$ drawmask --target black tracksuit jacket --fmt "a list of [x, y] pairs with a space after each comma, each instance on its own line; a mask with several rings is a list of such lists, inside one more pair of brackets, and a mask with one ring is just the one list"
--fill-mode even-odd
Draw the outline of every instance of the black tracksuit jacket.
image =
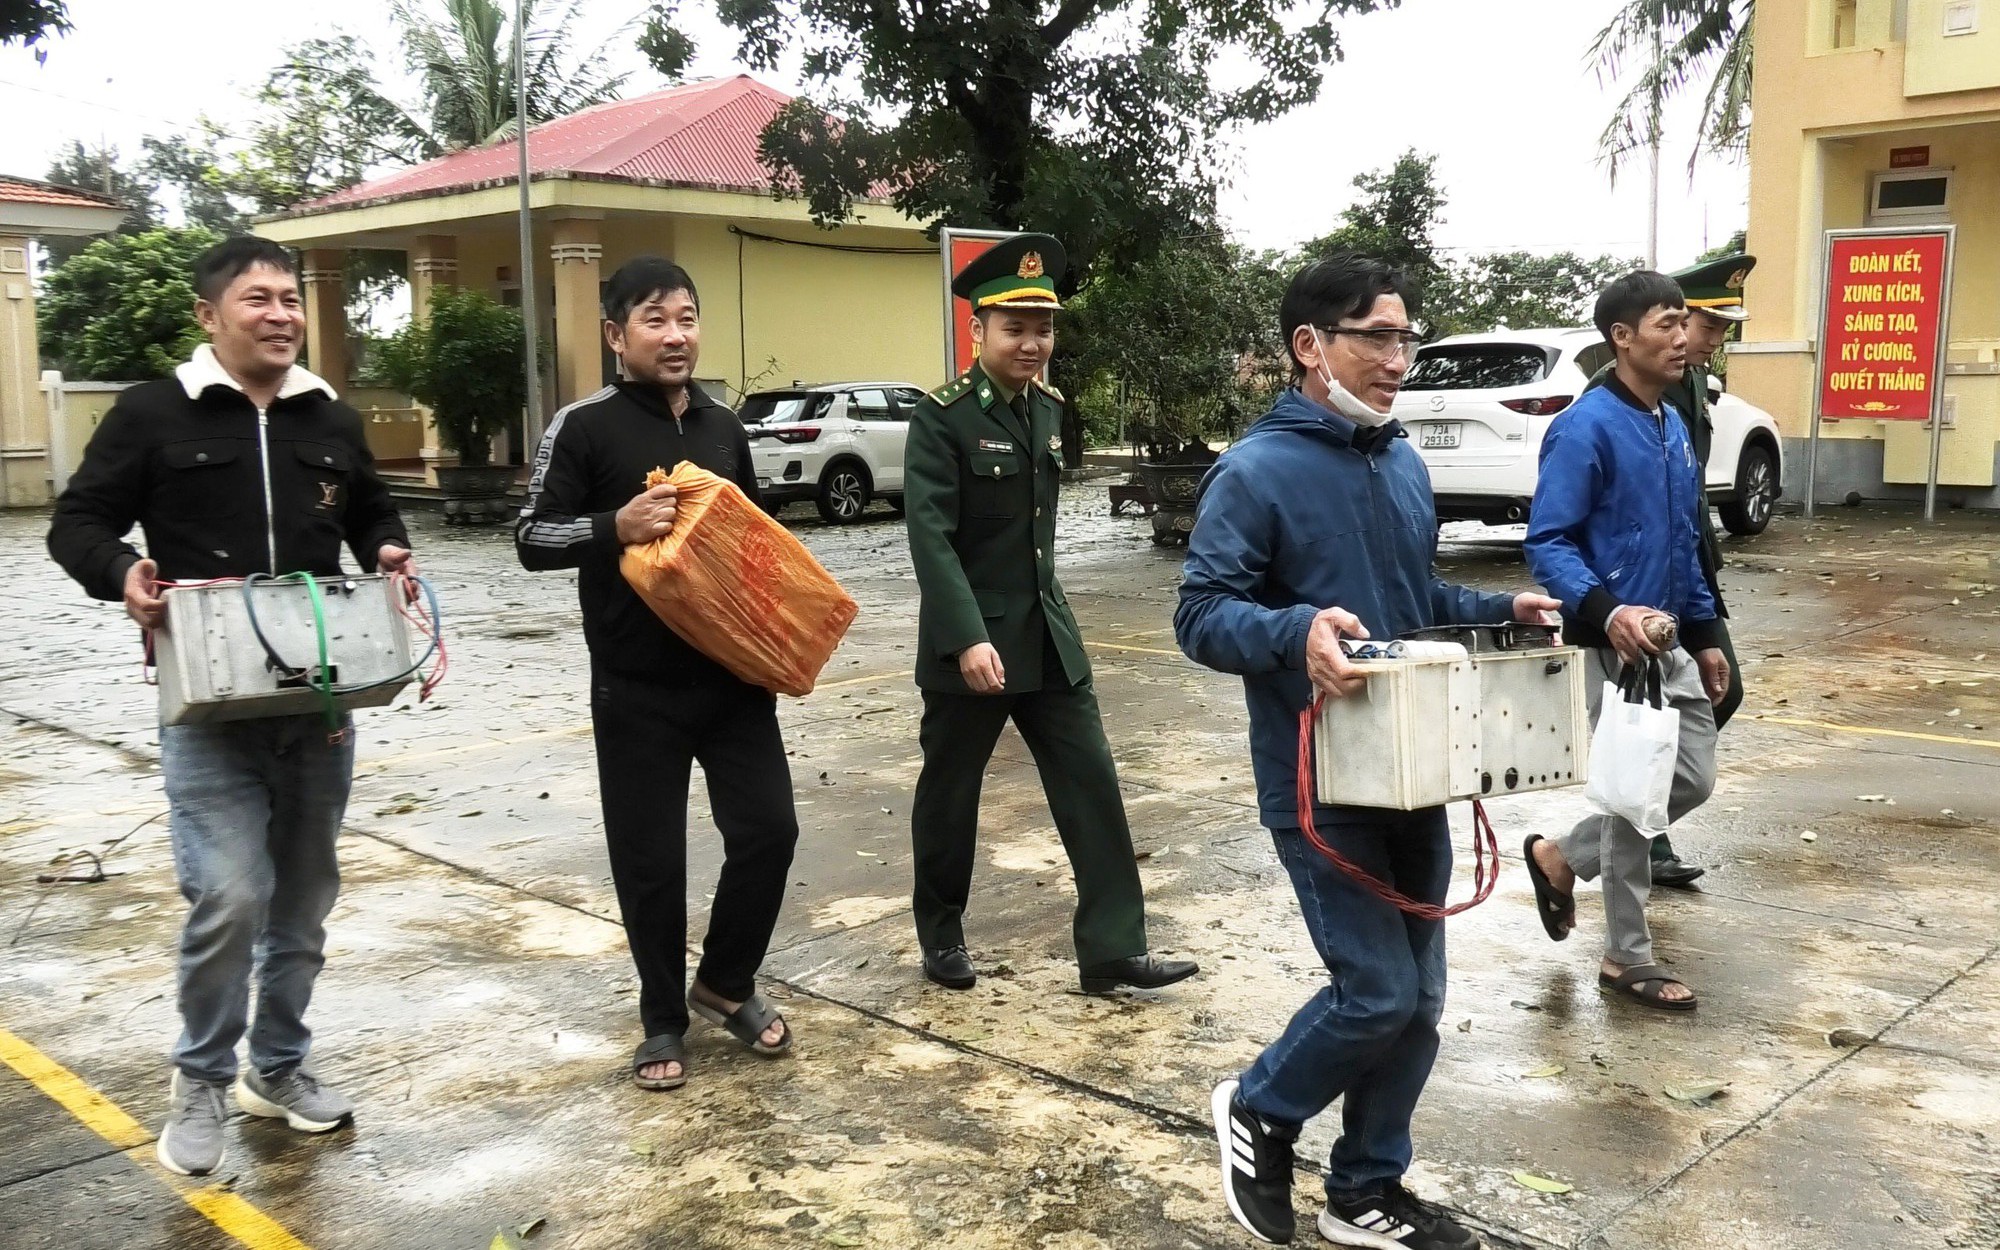
[[584, 633], [594, 664], [610, 671], [682, 687], [736, 683], [739, 679], [675, 634], [626, 583], [618, 567], [623, 548], [616, 535], [616, 512], [643, 490], [646, 476], [655, 466], [670, 471], [683, 460], [736, 483], [754, 503], [760, 500], [747, 434], [733, 411], [690, 385], [688, 411], [676, 418], [659, 387], [621, 381], [558, 412], [538, 451], [527, 502], [516, 530], [517, 551], [524, 568], [535, 571], [576, 568]]

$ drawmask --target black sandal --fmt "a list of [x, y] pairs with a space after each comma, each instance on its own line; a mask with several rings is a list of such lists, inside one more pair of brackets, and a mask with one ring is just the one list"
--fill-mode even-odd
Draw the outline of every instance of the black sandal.
[[[665, 1091], [679, 1088], [687, 1082], [688, 1069], [681, 1035], [663, 1034], [648, 1038], [637, 1047], [632, 1057], [631, 1071], [634, 1082], [639, 1088], [649, 1091]], [[641, 1070], [648, 1065], [673, 1063], [680, 1064], [680, 1075], [671, 1077], [648, 1078], [641, 1075]]]
[[1671, 1011], [1692, 1011], [1698, 1006], [1698, 999], [1691, 993], [1687, 999], [1667, 999], [1660, 993], [1666, 984], [1686, 985], [1662, 966], [1650, 963], [1629, 968], [1614, 978], [1600, 970], [1599, 983], [1601, 988], [1618, 994], [1647, 1007]]
[[1558, 942], [1565, 940], [1574, 927], [1575, 917], [1575, 901], [1573, 896], [1556, 890], [1534, 856], [1534, 845], [1543, 840], [1542, 835], [1531, 835], [1525, 840], [1523, 848], [1524, 857], [1534, 890], [1538, 914], [1549, 937]]
[[[760, 993], [755, 992], [734, 1012], [725, 1014], [720, 1007], [699, 1001], [691, 991], [688, 1000], [689, 1009], [706, 1020], [721, 1027], [758, 1054], [773, 1057], [786, 1053], [791, 1047], [793, 1038], [789, 1025], [778, 1010]], [[784, 1026], [781, 1040], [775, 1045], [766, 1045], [761, 1036], [774, 1022]]]

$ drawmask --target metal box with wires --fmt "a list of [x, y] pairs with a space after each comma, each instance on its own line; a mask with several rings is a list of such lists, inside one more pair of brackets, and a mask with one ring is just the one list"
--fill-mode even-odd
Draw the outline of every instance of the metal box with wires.
[[1354, 660], [1368, 675], [1367, 687], [1356, 695], [1324, 701], [1313, 728], [1315, 791], [1320, 803], [1414, 810], [1457, 800], [1487, 798], [1580, 784], [1586, 780], [1589, 731], [1581, 650], [1554, 644], [1553, 630], [1544, 627], [1505, 625], [1429, 630], [1391, 644], [1383, 658]]
[[[415, 677], [410, 624], [393, 598], [403, 591], [389, 576], [317, 578], [319, 605], [303, 578], [229, 582], [165, 589], [165, 621], [154, 637], [161, 724], [186, 724], [316, 713], [327, 707], [321, 683], [331, 683], [334, 702], [342, 709], [387, 705]], [[321, 667], [323, 621], [326, 665]]]

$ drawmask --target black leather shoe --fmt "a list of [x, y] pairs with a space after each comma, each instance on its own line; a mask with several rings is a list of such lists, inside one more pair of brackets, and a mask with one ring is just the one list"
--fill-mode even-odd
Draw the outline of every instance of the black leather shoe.
[[972, 988], [976, 982], [976, 973], [965, 946], [959, 945], [945, 948], [926, 948], [923, 953], [924, 973], [929, 980], [948, 989], [959, 990]]
[[1705, 868], [1687, 864], [1676, 858], [1651, 861], [1651, 880], [1654, 885], [1682, 889], [1690, 889], [1694, 882], [1705, 874]]
[[1198, 972], [1198, 965], [1191, 960], [1163, 960], [1148, 954], [1098, 963], [1080, 968], [1081, 990], [1087, 994], [1106, 994], [1122, 987], [1157, 989], [1183, 980]]

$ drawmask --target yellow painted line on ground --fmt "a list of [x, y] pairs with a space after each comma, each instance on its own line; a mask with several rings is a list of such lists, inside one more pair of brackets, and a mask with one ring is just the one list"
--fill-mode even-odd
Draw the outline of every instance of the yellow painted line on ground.
[[1139, 653], [1169, 657], [1179, 659], [1185, 658], [1180, 651], [1159, 649], [1102, 642], [1088, 642], [1086, 648]]
[[816, 685], [815, 692], [902, 678], [907, 679], [911, 678], [910, 670], [899, 670], [891, 673], [860, 676]]
[[[122, 1109], [62, 1065], [16, 1035], [0, 1027], [0, 1060], [101, 1138], [123, 1151], [143, 1147], [153, 1142], [153, 1134]], [[251, 1250], [311, 1250], [279, 1223], [241, 1197], [215, 1186], [198, 1187], [170, 1178], [169, 1183], [181, 1198], [225, 1234]]]
[[2000, 751], [2000, 740], [1984, 739], [1864, 726], [1859, 726], [1759, 714], [1754, 717], [1761, 722], [1818, 729], [1865, 736], [1878, 736], [1945, 744], [1971, 746]]
[[590, 723], [586, 722], [582, 724], [542, 730], [505, 738], [461, 743], [457, 745], [360, 761], [356, 770], [376, 772], [410, 763], [467, 753], [523, 744], [553, 737], [588, 735], [591, 730]]

